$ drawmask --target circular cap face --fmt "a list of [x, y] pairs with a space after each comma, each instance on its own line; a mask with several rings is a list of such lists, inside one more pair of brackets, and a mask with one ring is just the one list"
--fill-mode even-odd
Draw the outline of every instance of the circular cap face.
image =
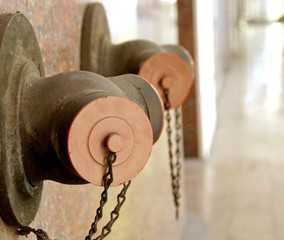
[[178, 55], [171, 53], [163, 53], [165, 52], [155, 54], [147, 59], [142, 65], [140, 69], [138, 74], [145, 79], [151, 83], [158, 91], [165, 104], [164, 89], [169, 89], [169, 97], [171, 108], [174, 108], [182, 104], [188, 95], [192, 85], [193, 81], [190, 70], [184, 60], [181, 59]]
[[102, 185], [102, 179], [107, 167], [106, 157], [109, 152], [116, 152], [117, 158], [113, 165], [113, 173], [114, 179], [112, 186], [118, 185], [131, 180], [141, 171], [147, 162], [151, 153], [153, 141], [153, 136], [150, 122], [146, 114], [138, 105], [126, 98], [114, 96], [109, 96], [96, 99], [84, 106], [74, 118], [69, 130], [67, 142], [68, 154], [73, 167], [78, 174], [87, 181], [97, 185]]

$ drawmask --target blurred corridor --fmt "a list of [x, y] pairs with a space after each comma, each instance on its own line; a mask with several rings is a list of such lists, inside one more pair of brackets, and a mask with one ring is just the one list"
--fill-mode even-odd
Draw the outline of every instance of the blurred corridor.
[[218, 123], [211, 155], [207, 161], [185, 161], [187, 193], [188, 225], [184, 239], [205, 240], [279, 240], [284, 239], [284, 194], [283, 190], [284, 184], [284, 149], [283, 145], [284, 133], [284, 95], [283, 90], [284, 84], [283, 45], [284, 41], [283, 24], [275, 23], [268, 25], [248, 25], [239, 32], [239, 42], [241, 51], [237, 58], [233, 60], [227, 73], [219, 101]]

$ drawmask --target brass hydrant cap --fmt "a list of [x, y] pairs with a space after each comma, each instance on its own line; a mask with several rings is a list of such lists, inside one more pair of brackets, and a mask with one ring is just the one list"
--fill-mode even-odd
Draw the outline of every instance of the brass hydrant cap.
[[190, 70], [186, 63], [182, 58], [175, 54], [171, 53], [162, 52], [153, 55], [143, 62], [141, 66], [138, 74], [146, 80], [153, 84], [158, 91], [164, 103], [165, 103], [164, 90], [162, 89], [169, 89], [169, 97], [171, 108], [177, 107], [183, 103], [188, 95], [191, 88], [193, 84], [193, 76], [191, 76]]
[[95, 99], [82, 108], [73, 120], [69, 129], [67, 140], [67, 147], [70, 161], [77, 174], [87, 181], [97, 185], [102, 185], [102, 179], [107, 167], [106, 157], [109, 152], [117, 152], [117, 158], [113, 166], [113, 173], [114, 179], [112, 186], [122, 184], [133, 179], [144, 167], [148, 160], [151, 153], [153, 142], [153, 134], [150, 122], [146, 114], [139, 105], [124, 97], [112, 96], [108, 96]]

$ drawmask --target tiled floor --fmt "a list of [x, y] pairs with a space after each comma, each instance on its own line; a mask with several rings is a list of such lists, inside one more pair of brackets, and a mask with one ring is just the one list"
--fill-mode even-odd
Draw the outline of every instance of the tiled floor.
[[240, 34], [242, 52], [239, 58], [234, 61], [226, 78], [223, 92], [219, 104], [219, 120], [211, 156], [207, 161], [186, 161], [185, 165], [188, 215], [187, 230], [183, 240], [284, 240], [284, 92], [284, 66], [283, 62], [284, 54], [283, 44], [284, 42], [283, 25], [277, 24], [266, 26], [250, 26]]

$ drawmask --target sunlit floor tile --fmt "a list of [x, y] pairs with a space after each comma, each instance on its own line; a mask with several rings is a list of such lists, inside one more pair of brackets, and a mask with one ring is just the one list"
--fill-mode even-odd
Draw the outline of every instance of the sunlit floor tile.
[[284, 104], [284, 80], [283, 45], [284, 41], [283, 26], [276, 24], [265, 27], [251, 27], [242, 33], [243, 45], [242, 59], [236, 59], [226, 79], [222, 96], [219, 100], [219, 120], [211, 155], [209, 159], [205, 161], [190, 160], [185, 162], [184, 166], [186, 174], [186, 183], [187, 227], [183, 240], [280, 240], [284, 239]]

